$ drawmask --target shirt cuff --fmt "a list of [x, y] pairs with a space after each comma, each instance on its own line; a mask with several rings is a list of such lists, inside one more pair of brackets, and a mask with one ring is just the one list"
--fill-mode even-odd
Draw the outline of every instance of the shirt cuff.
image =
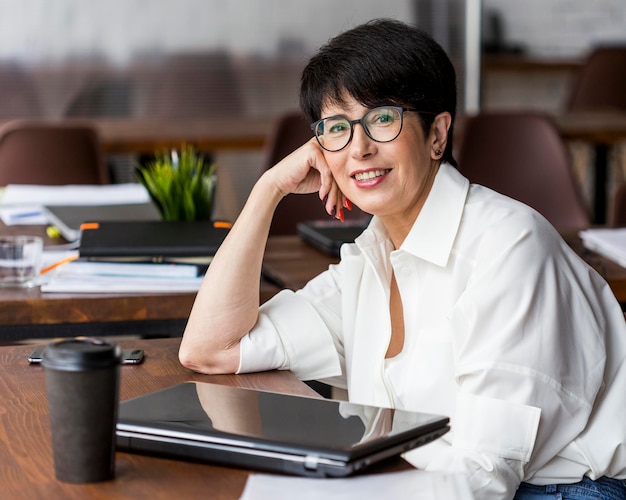
[[240, 342], [240, 360], [237, 374], [263, 371], [277, 369], [287, 369], [287, 360], [284, 348], [279, 335], [274, 330], [268, 317], [264, 315], [260, 315], [254, 330], [243, 337]]
[[285, 289], [261, 306], [258, 321], [254, 328], [240, 343], [240, 365], [237, 373], [275, 369], [290, 369], [300, 380], [312, 380], [342, 375], [341, 366], [339, 357], [330, 332], [313, 307], [308, 301]]

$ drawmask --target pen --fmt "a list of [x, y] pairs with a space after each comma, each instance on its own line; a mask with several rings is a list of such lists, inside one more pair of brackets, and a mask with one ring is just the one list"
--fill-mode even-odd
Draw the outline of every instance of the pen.
[[40, 270], [40, 274], [44, 274], [62, 265], [77, 259], [79, 258], [79, 255], [74, 255], [67, 257], [56, 262]]
[[11, 220], [15, 219], [19, 219], [32, 217], [41, 216], [43, 212], [39, 211], [34, 211], [32, 212], [28, 212], [18, 213], [10, 215]]

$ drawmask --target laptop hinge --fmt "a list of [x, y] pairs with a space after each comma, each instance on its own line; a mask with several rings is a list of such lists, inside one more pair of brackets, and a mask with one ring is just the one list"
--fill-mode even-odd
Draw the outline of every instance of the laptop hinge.
[[304, 465], [305, 469], [310, 470], [317, 470], [319, 463], [319, 457], [315, 456], [307, 455], [304, 461]]

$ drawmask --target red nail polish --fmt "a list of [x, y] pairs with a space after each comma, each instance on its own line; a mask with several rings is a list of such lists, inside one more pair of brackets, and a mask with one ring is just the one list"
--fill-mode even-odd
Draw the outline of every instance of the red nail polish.
[[349, 209], [347, 210], [352, 210], [353, 206], [351, 201], [347, 198], [345, 198], [344, 203], [345, 208]]

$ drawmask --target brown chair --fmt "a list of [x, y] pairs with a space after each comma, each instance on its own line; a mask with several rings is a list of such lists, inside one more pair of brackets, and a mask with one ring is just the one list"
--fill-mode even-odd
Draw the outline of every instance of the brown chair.
[[462, 141], [457, 158], [460, 171], [473, 183], [481, 184], [520, 201], [534, 208], [543, 215], [560, 231], [579, 229], [590, 226], [590, 218], [572, 173], [568, 153], [555, 125], [550, 117], [540, 112], [503, 112], [499, 113], [481, 113], [467, 118], [463, 126]]
[[626, 110], [626, 45], [622, 46], [600, 46], [591, 51], [575, 79], [567, 100], [566, 109], [570, 111], [577, 111]]
[[229, 116], [241, 116], [244, 112], [244, 100], [239, 88], [239, 79], [230, 55], [221, 51], [202, 53], [176, 53], [167, 57], [160, 72], [155, 77], [155, 89], [147, 95], [146, 116], [160, 118], [199, 118]]
[[86, 126], [55, 124], [38, 121], [19, 121], [9, 122], [0, 129], [0, 186], [15, 184], [61, 185], [68, 184], [106, 184], [110, 182], [110, 177], [103, 160], [103, 155], [98, 135], [93, 128]]
[[[296, 111], [286, 113], [279, 117], [269, 140], [262, 172], [270, 168], [314, 136], [310, 125], [301, 113]], [[332, 220], [325, 210], [317, 193], [309, 194], [292, 194], [283, 198], [276, 209], [269, 234], [278, 235], [297, 234], [297, 222], [312, 220]], [[355, 206], [352, 211], [344, 210], [345, 220], [354, 220], [365, 217], [365, 213]]]
[[611, 227], [626, 227], [626, 183], [622, 183], [616, 188], [611, 201], [609, 209], [609, 218], [608, 222]]
[[[626, 45], [617, 45], [613, 46], [598, 46], [591, 51], [574, 80], [565, 104], [566, 111], [577, 112], [587, 112], [626, 111]], [[610, 145], [598, 143], [594, 145], [594, 217], [594, 223], [603, 224], [611, 217], [609, 198], [609, 161]]]

